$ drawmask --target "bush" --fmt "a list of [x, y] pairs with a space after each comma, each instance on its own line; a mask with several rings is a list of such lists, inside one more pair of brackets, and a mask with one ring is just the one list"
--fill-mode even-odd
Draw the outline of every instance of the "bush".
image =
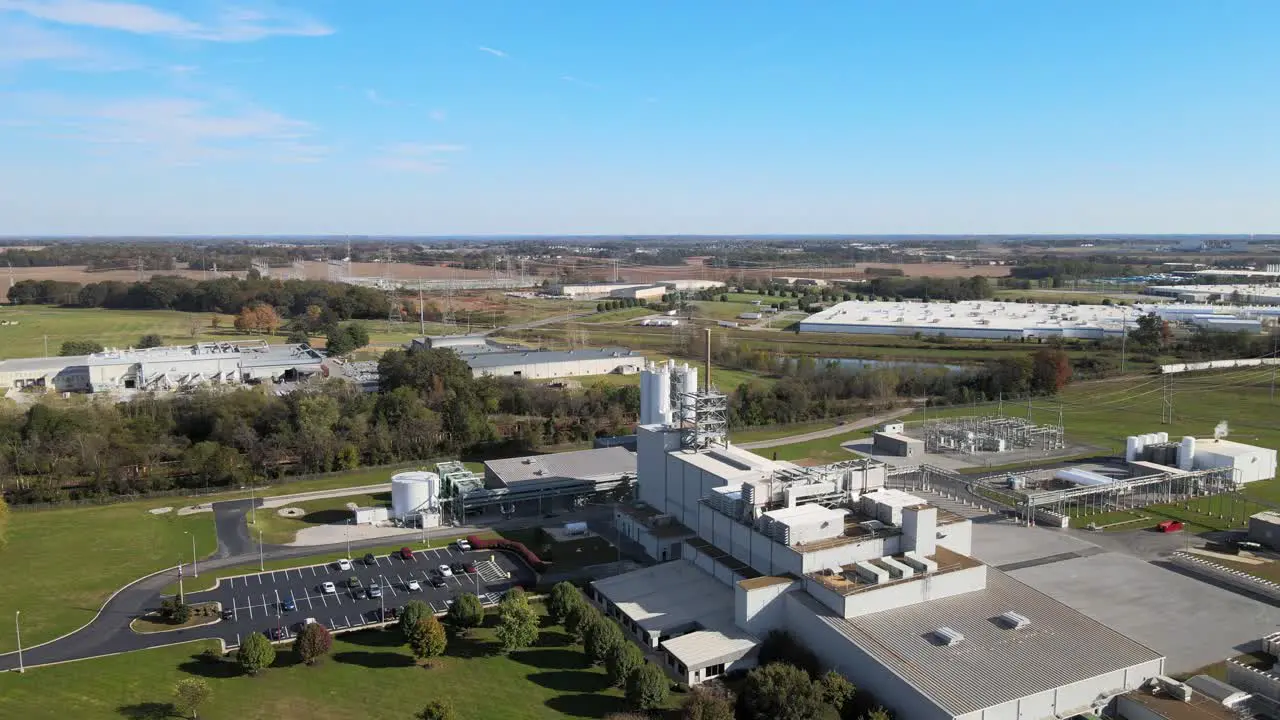
[[613, 686], [622, 688], [634, 670], [644, 664], [645, 660], [643, 653], [631, 642], [624, 641], [609, 649], [604, 660], [606, 672]]
[[577, 587], [566, 580], [555, 585], [550, 592], [546, 605], [549, 615], [555, 623], [563, 625], [569, 612], [575, 605], [584, 603], [585, 601]]
[[606, 617], [598, 616], [599, 620], [591, 624], [585, 629], [583, 637], [584, 649], [593, 666], [603, 664], [612, 649], [616, 646], [627, 642], [618, 625]]
[[807, 672], [811, 678], [817, 678], [821, 672], [821, 664], [816, 655], [808, 648], [795, 639], [791, 634], [781, 630], [774, 630], [769, 632], [761, 643], [758, 652], [757, 662], [759, 666], [765, 666], [775, 662], [781, 662], [790, 664]]
[[466, 538], [474, 549], [494, 549], [512, 552], [519, 556], [536, 572], [544, 572], [547, 568], [547, 564], [521, 542], [504, 539], [484, 539], [473, 535]]
[[429, 606], [424, 602], [419, 600], [409, 600], [400, 611], [398, 626], [406, 643], [412, 643], [414, 632], [420, 620], [433, 613]]
[[650, 663], [646, 662], [631, 672], [626, 682], [625, 695], [628, 704], [639, 710], [649, 710], [661, 707], [666, 701], [669, 690], [669, 682], [665, 673], [660, 668]]
[[449, 607], [446, 619], [455, 632], [462, 633], [471, 628], [477, 627], [483, 622], [484, 614], [484, 609], [478, 597], [470, 593], [464, 593], [455, 598], [454, 604]]
[[452, 706], [448, 702], [441, 700], [434, 700], [427, 704], [422, 711], [417, 714], [418, 720], [456, 720], [457, 716]]
[[236, 660], [241, 669], [248, 674], [255, 675], [272, 664], [276, 656], [276, 650], [266, 637], [257, 632], [251, 632], [243, 640], [237, 652]]
[[429, 613], [419, 619], [411, 634], [410, 647], [415, 657], [421, 660], [439, 656], [444, 653], [447, 644], [447, 640], [443, 627], [433, 614]]
[[734, 708], [731, 700], [723, 694], [715, 692], [708, 688], [701, 687], [695, 688], [683, 704], [681, 710], [681, 720], [734, 720]]
[[820, 716], [826, 706], [823, 701], [821, 684], [813, 681], [807, 672], [793, 665], [781, 662], [775, 662], [752, 670], [748, 675], [739, 700], [738, 716], [746, 720], [809, 720]]
[[189, 604], [181, 603], [174, 606], [170, 619], [173, 624], [183, 624], [189, 621], [192, 616], [192, 609]]
[[562, 623], [565, 630], [580, 641], [582, 640], [586, 626], [599, 617], [598, 610], [583, 598], [579, 603], [569, 608]]

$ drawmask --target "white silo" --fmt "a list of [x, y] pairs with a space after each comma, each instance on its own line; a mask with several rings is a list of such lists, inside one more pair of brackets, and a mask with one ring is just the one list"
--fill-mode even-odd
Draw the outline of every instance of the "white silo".
[[1191, 436], [1184, 436], [1181, 441], [1178, 456], [1178, 469], [1189, 471], [1194, 468], [1194, 458], [1196, 450], [1196, 439]]
[[649, 393], [651, 380], [650, 370], [650, 366], [647, 362], [643, 368], [640, 377], [640, 383], [641, 403], [639, 424], [644, 425], [652, 424], [651, 415], [652, 411]]
[[682, 379], [682, 389], [680, 414], [683, 421], [692, 422], [695, 420], [695, 416], [693, 394], [697, 393], [698, 383], [698, 370], [696, 366], [686, 366]]
[[1167, 432], [1157, 432], [1157, 443], [1167, 443], [1169, 440], [1169, 436]]
[[1137, 460], [1139, 455], [1139, 438], [1136, 436], [1128, 436], [1126, 439], [1125, 460], [1128, 462], [1132, 462]]
[[672, 417], [670, 400], [671, 378], [670, 366], [659, 366], [659, 371], [655, 374], [653, 383], [652, 394], [654, 405], [654, 415], [650, 422], [665, 425], [671, 425]]
[[437, 506], [440, 484], [440, 478], [436, 473], [421, 471], [400, 472], [392, 477], [392, 515], [396, 518], [403, 518], [415, 516]]

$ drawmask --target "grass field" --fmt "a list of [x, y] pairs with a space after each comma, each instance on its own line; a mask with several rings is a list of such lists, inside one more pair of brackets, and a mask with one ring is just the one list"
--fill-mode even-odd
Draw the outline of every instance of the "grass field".
[[601, 668], [588, 667], [580, 648], [557, 626], [544, 625], [535, 647], [505, 655], [498, 652], [490, 615], [488, 625], [463, 638], [450, 638], [446, 654], [429, 670], [415, 663], [397, 630], [373, 630], [335, 636], [331, 655], [314, 667], [303, 666], [289, 648], [280, 647], [275, 665], [257, 677], [241, 676], [230, 662], [211, 663], [200, 660], [199, 654], [216, 643], [193, 643], [32, 670], [25, 675], [0, 673], [0, 717], [28, 720], [109, 720], [169, 717], [173, 684], [184, 678], [203, 677], [211, 687], [211, 698], [198, 712], [202, 720], [347, 720], [366, 717], [411, 718], [430, 700], [443, 699], [453, 704], [461, 720], [550, 720], [554, 718], [599, 718], [625, 709], [620, 692], [609, 687]]
[[768, 440], [811, 432], [830, 428], [836, 426], [836, 419], [826, 419], [818, 421], [756, 428], [749, 427], [730, 432], [730, 440], [735, 443], [744, 443]]
[[849, 441], [870, 436], [872, 429], [860, 429], [823, 438], [750, 451], [762, 456], [772, 459], [798, 462], [808, 465], [826, 464], [844, 460], [855, 459], [859, 456], [843, 448], [842, 444]]
[[647, 307], [632, 307], [600, 313], [596, 313], [579, 318], [574, 322], [593, 324], [622, 322], [654, 314], [655, 311]]
[[[154, 507], [186, 504], [172, 499], [32, 512], [10, 512], [9, 544], [0, 553], [0, 573], [13, 580], [13, 591], [0, 594], [0, 616], [12, 618], [14, 611], [21, 610], [24, 645], [35, 645], [71, 631], [91, 620], [107, 597], [124, 584], [164, 567], [191, 560], [191, 537], [183, 532], [195, 533], [198, 554], [207, 555], [216, 550], [216, 537], [210, 512], [179, 517], [173, 513], [154, 515], [146, 511]], [[0, 633], [0, 653], [16, 649], [15, 638], [11, 632]]]
[[[48, 355], [57, 355], [63, 341], [77, 339], [93, 340], [107, 347], [126, 347], [135, 345], [142, 336], [149, 333], [160, 334], [168, 342], [175, 344], [212, 340], [249, 340], [255, 336], [240, 334], [232, 328], [233, 318], [227, 315], [220, 316], [221, 327], [215, 330], [210, 323], [215, 314], [196, 314], [173, 311], [139, 310], [73, 309], [38, 306], [0, 306], [0, 320], [17, 321], [18, 325], [0, 326], [0, 358], [39, 357], [45, 355], [45, 336], [48, 336]], [[192, 336], [193, 326], [197, 334]]]

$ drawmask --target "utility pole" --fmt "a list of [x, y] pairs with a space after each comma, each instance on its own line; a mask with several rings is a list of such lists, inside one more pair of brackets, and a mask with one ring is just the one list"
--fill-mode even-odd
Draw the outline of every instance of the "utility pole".
[[1122, 324], [1122, 349], [1121, 353], [1122, 357], [1122, 375], [1126, 370], [1126, 356], [1127, 334], [1127, 313], [1128, 307], [1127, 305], [1123, 307]]
[[198, 578], [198, 563], [195, 534], [184, 530], [184, 535], [190, 535], [192, 542], [192, 551], [193, 561], [192, 565], [193, 569], [193, 578]]
[[264, 561], [263, 542], [263, 536], [262, 531], [260, 528], [258, 532], [259, 538], [258, 537], [259, 543], [260, 568], [260, 572], [265, 571]]
[[1277, 358], [1278, 343], [1280, 343], [1280, 333], [1273, 329], [1273, 351], [1270, 359], [1272, 364], [1272, 369], [1270, 385], [1270, 400], [1273, 404], [1275, 400], [1276, 363], [1280, 362]]
[[352, 559], [351, 558], [350, 541], [350, 531], [352, 520], [349, 518], [345, 527], [346, 547], [346, 555], [348, 560]]
[[21, 638], [20, 633], [20, 609], [15, 612], [15, 630], [17, 641], [19, 668], [20, 674], [25, 674], [25, 669], [23, 659]]
[[178, 567], [179, 593], [178, 597], [179, 599], [179, 604], [185, 604], [185, 596], [183, 586], [183, 564], [181, 560], [179, 560]]
[[1174, 417], [1173, 392], [1173, 374], [1164, 376], [1166, 377], [1163, 391], [1162, 404], [1162, 424], [1172, 424]]

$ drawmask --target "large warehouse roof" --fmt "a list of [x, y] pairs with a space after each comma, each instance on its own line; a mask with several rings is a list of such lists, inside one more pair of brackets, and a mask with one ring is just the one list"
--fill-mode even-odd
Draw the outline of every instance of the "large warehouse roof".
[[642, 359], [640, 355], [626, 348], [614, 347], [613, 348], [583, 349], [564, 351], [539, 350], [518, 352], [501, 352], [471, 353], [462, 348], [458, 349], [460, 355], [472, 369], [490, 368], [537, 364], [631, 357]]
[[[959, 716], [1133, 666], [1162, 659], [1158, 653], [993, 568], [988, 568], [986, 589], [848, 619], [833, 615], [817, 602], [805, 597], [806, 603], [832, 627], [954, 715]], [[939, 628], [950, 628], [964, 637], [953, 645], [942, 645], [933, 638]], [[1029, 625], [1017, 630], [999, 621], [1009, 611], [1030, 619]]]
[[959, 331], [1004, 332], [1020, 336], [1025, 330], [1039, 330], [1086, 329], [1121, 334], [1126, 316], [1131, 325], [1136, 321], [1137, 311], [1116, 306], [1018, 303], [1007, 303], [991, 301], [939, 302], [881, 302], [847, 301], [816, 313], [801, 321], [801, 329], [816, 332], [830, 331], [859, 332], [922, 332], [926, 335]]
[[496, 479], [506, 486], [529, 481], [545, 481], [559, 478], [584, 479], [606, 478], [627, 474], [634, 476], [637, 468], [636, 454], [622, 447], [608, 447], [588, 450], [485, 461], [486, 470]]

